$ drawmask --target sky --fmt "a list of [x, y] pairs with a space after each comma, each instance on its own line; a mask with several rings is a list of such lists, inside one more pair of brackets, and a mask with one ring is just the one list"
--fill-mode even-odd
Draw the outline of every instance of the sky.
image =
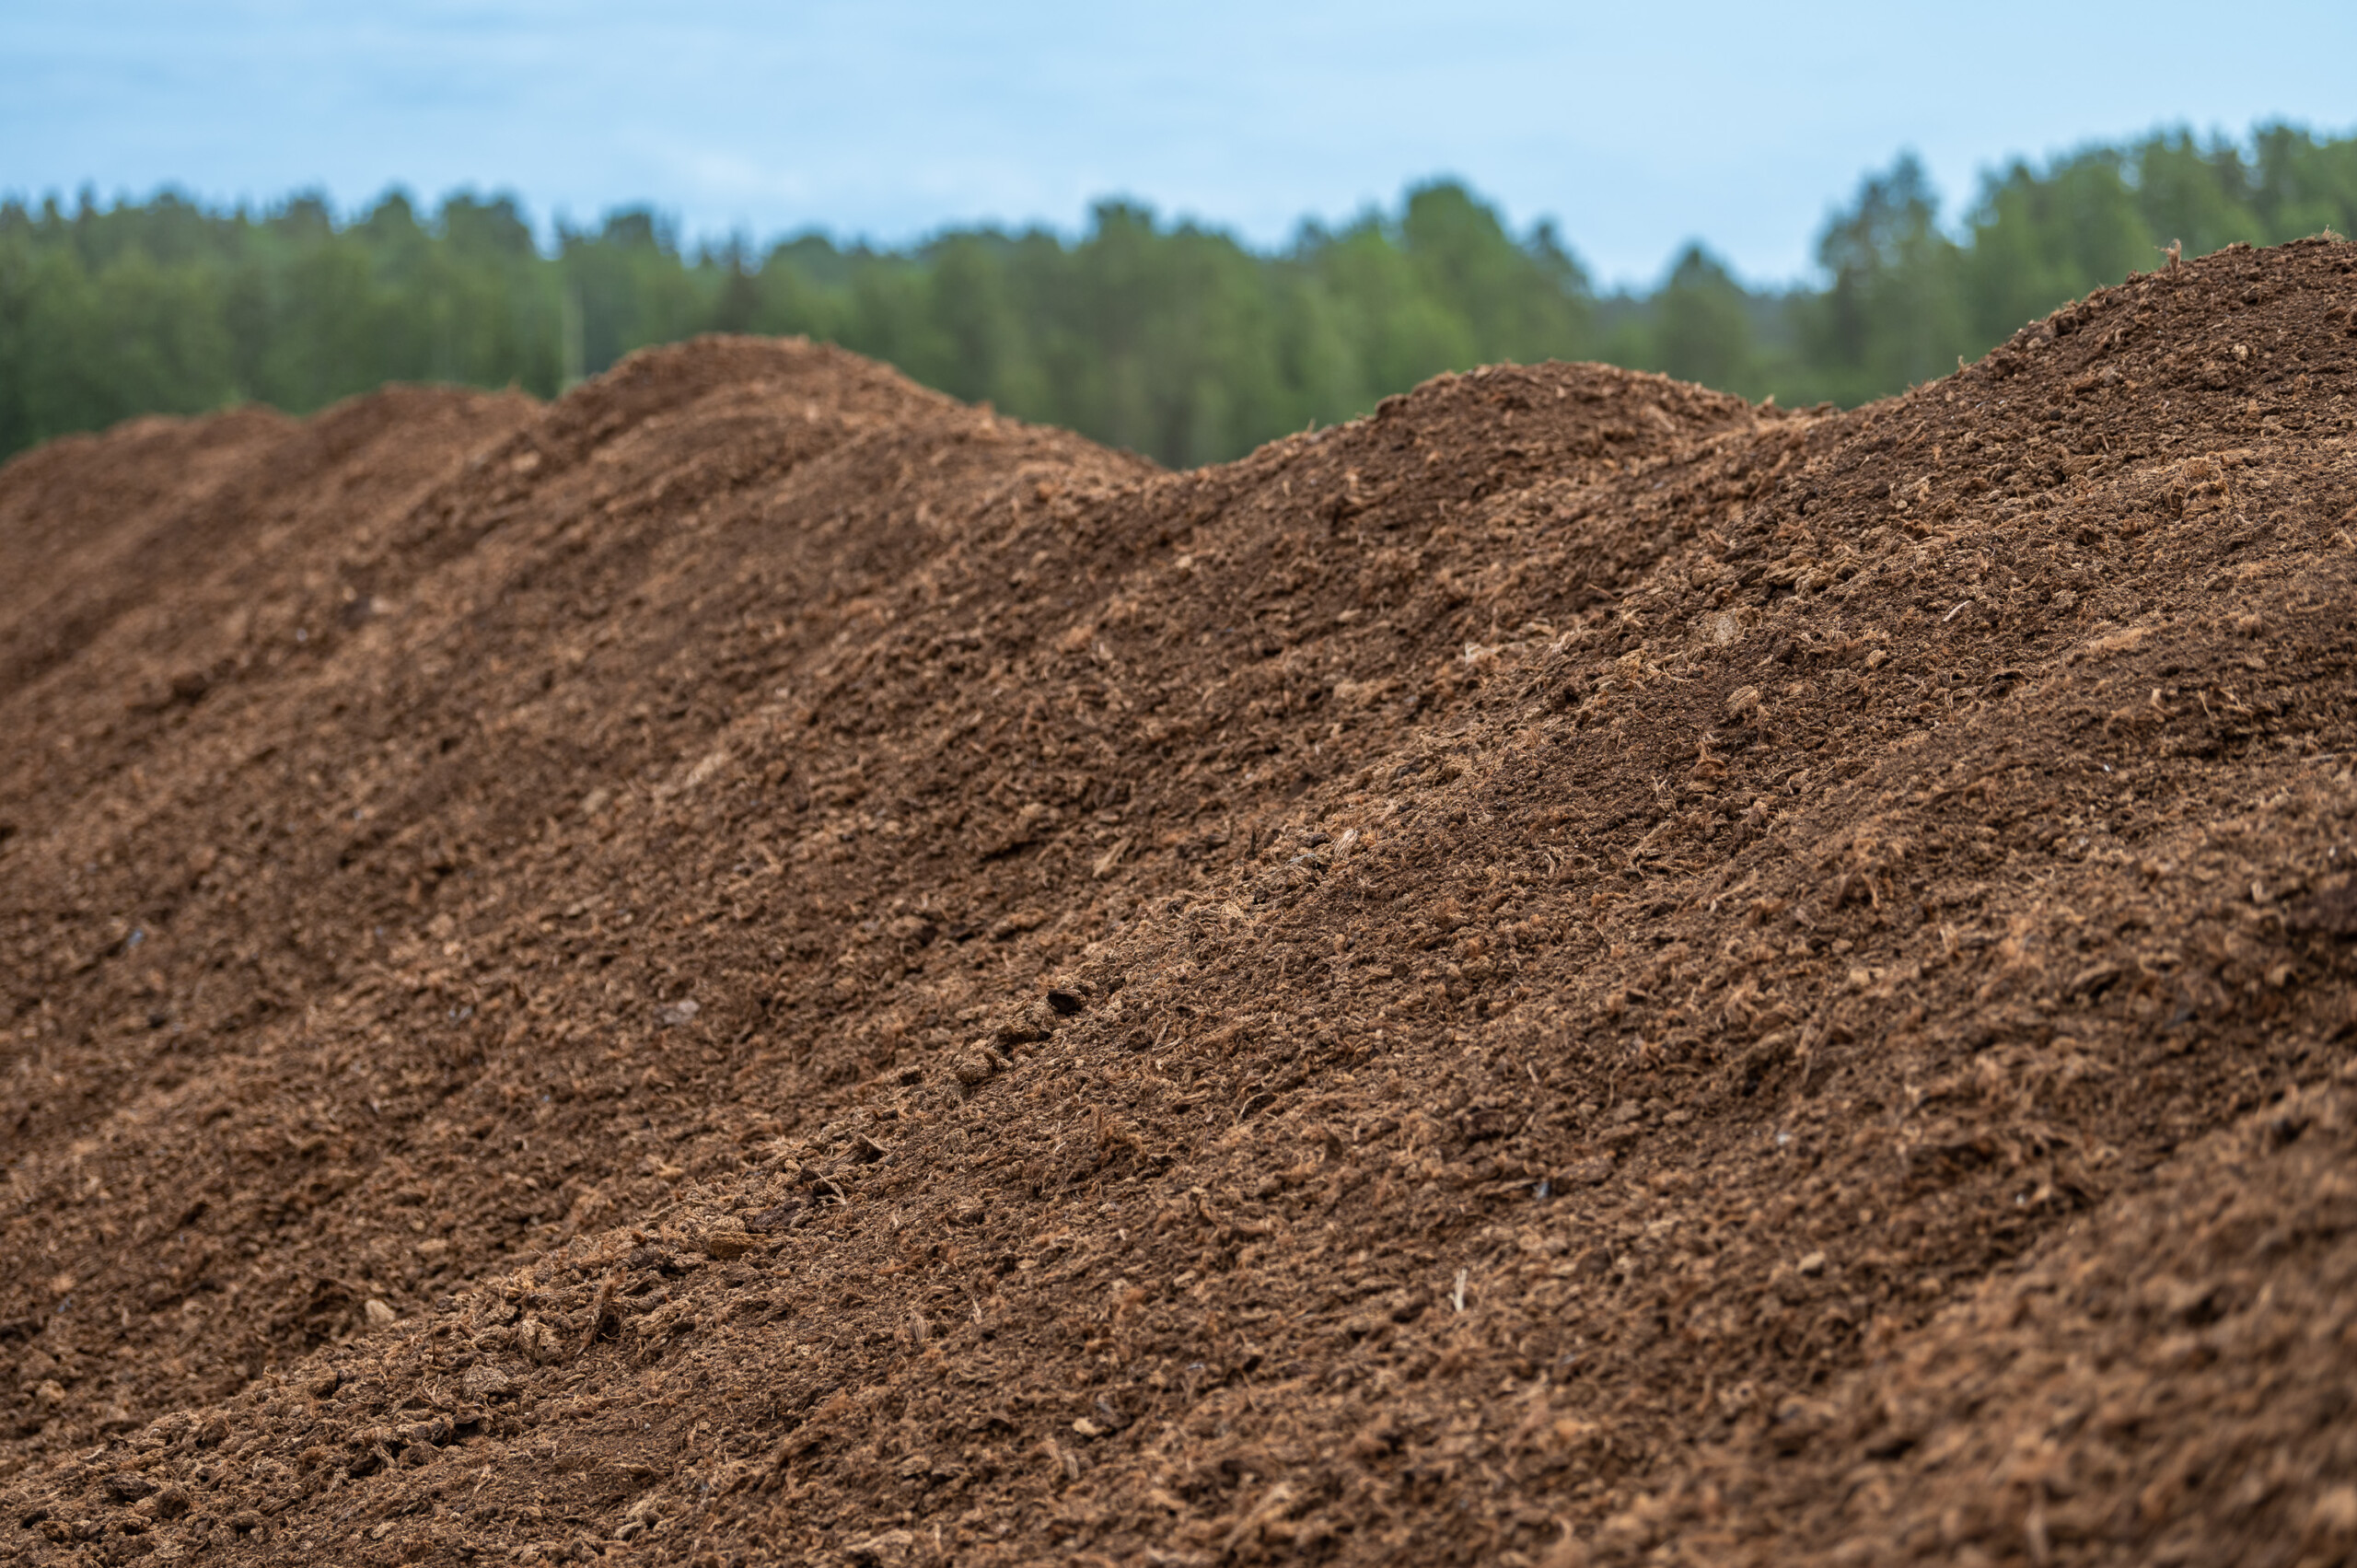
[[1920, 155], [1955, 215], [1991, 167], [2171, 125], [2237, 135], [2271, 118], [2342, 134], [2357, 128], [2357, 5], [2018, 4], [1627, 5], [1197, 0], [1189, 5], [948, 0], [377, 0], [368, 6], [288, 0], [0, 0], [0, 194], [142, 196], [168, 183], [211, 203], [267, 202], [315, 188], [349, 212], [397, 184], [430, 200], [455, 189], [514, 192], [540, 222], [588, 225], [617, 205], [652, 203], [691, 240], [742, 232], [762, 241], [812, 228], [889, 245], [974, 221], [1081, 231], [1093, 201], [1117, 195], [1278, 246], [1305, 216], [1337, 224], [1427, 178], [1455, 175], [1500, 205], [1517, 230], [1547, 218], [1601, 284], [1648, 284], [1694, 238], [1757, 284], [1806, 278], [1826, 214], [1904, 148]]

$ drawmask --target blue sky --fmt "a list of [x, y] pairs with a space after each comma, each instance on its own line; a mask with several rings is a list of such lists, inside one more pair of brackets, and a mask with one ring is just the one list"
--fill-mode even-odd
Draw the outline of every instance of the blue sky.
[[974, 219], [1079, 229], [1093, 198], [1122, 193], [1273, 245], [1306, 214], [1336, 222], [1428, 175], [1456, 173], [1501, 203], [1517, 226], [1548, 216], [1601, 281], [1650, 281], [1688, 238], [1701, 238], [1755, 281], [1803, 276], [1827, 209], [1904, 146], [1921, 154], [1955, 212], [1990, 165], [2172, 123], [2235, 134], [2273, 116], [2342, 134], [2357, 128], [2357, 5], [1862, 5], [1551, 6], [1508, 0], [1157, 6], [874, 0], [764, 5], [711, 0], [433, 0], [330, 6], [296, 0], [0, 0], [0, 192], [146, 192], [168, 181], [213, 201], [265, 200], [315, 186], [349, 209], [397, 182], [430, 198], [459, 187], [515, 192], [540, 220], [589, 221], [618, 203], [653, 202], [693, 238], [743, 230], [763, 239], [811, 226], [891, 243]]

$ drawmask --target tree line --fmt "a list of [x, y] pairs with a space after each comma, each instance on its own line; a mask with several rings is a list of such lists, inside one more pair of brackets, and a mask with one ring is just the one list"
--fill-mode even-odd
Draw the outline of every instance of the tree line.
[[1868, 177], [1822, 228], [1813, 285], [1752, 290], [1700, 244], [1688, 247], [1652, 292], [1601, 294], [1550, 224], [1518, 235], [1464, 184], [1436, 181], [1339, 228], [1307, 224], [1273, 253], [1125, 201], [1100, 203], [1076, 239], [1044, 230], [954, 229], [906, 249], [883, 250], [805, 233], [758, 253], [741, 241], [689, 250], [647, 209], [623, 210], [543, 250], [513, 198], [455, 194], [427, 214], [398, 191], [345, 222], [308, 194], [261, 211], [209, 209], [168, 191], [142, 203], [0, 203], [0, 454], [143, 412], [198, 412], [252, 399], [299, 413], [390, 380], [449, 381], [553, 394], [639, 347], [711, 331], [807, 335], [887, 360], [926, 385], [1183, 466], [1228, 459], [1282, 433], [1350, 418], [1434, 373], [1503, 360], [1599, 359], [1788, 402], [1858, 403], [1944, 374], [2060, 303], [2155, 265], [2172, 241], [2196, 255], [2235, 241], [2268, 244], [2357, 224], [2357, 141], [2265, 124], [2242, 142], [2170, 132], [1992, 171], [1953, 226], [1911, 157]]

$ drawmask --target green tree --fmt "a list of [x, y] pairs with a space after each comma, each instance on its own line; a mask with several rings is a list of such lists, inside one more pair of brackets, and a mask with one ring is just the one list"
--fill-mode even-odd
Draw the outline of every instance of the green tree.
[[881, 250], [805, 232], [759, 253], [740, 236], [688, 255], [650, 208], [620, 209], [593, 230], [562, 230], [551, 256], [512, 197], [457, 192], [430, 215], [399, 189], [346, 221], [312, 193], [262, 210], [211, 210], [169, 189], [143, 203], [0, 203], [0, 453], [143, 412], [193, 412], [251, 398], [299, 412], [394, 378], [515, 386], [550, 396], [636, 348], [710, 331], [802, 333], [888, 360], [929, 385], [1183, 465], [1225, 458], [1313, 422], [1339, 422], [1438, 372], [1502, 360], [1598, 355], [1746, 393], [1858, 402], [1942, 374], [2057, 304], [2154, 265], [2173, 238], [2191, 251], [2357, 227], [2357, 142], [2267, 123], [2242, 144], [2167, 129], [2127, 145], [2082, 147], [2039, 166], [2018, 160], [1985, 176], [1958, 231], [1942, 228], [1936, 197], [1911, 157], [1867, 177], [1820, 235], [1821, 285], [1748, 290], [1700, 244], [1686, 247], [1657, 288], [1599, 298], [1552, 228], [1517, 233], [1462, 182], [1434, 180], [1335, 229], [1306, 223], [1273, 254], [1124, 201], [1099, 204], [1081, 236], [960, 228], [905, 249]]
[[1903, 154], [1886, 173], [1866, 177], [1851, 211], [1838, 215], [1819, 240], [1818, 256], [1830, 285], [1815, 308], [1809, 343], [1817, 369], [1839, 401], [1858, 401], [1934, 377], [1954, 367], [1954, 357], [1973, 346], [1960, 303], [1958, 247], [1936, 226], [1937, 203], [1917, 158]]
[[1722, 263], [1697, 244], [1688, 246], [1654, 302], [1655, 345], [1659, 367], [1670, 376], [1726, 389], [1747, 390], [1759, 382], [1748, 296]]
[[2057, 304], [2153, 265], [2157, 259], [2121, 153], [2098, 147], [2074, 156], [2038, 176], [2019, 161], [1987, 180], [1971, 223], [1971, 242], [1961, 259], [1967, 318], [1976, 344], [1993, 343]]

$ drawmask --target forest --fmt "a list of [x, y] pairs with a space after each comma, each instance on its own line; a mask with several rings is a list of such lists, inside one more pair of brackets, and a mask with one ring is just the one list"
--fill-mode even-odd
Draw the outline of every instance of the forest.
[[0, 204], [0, 455], [145, 412], [194, 413], [251, 400], [299, 413], [390, 380], [463, 382], [552, 395], [641, 346], [712, 331], [804, 334], [886, 360], [929, 386], [1184, 467], [1226, 459], [1285, 432], [1342, 421], [1438, 372], [1505, 360], [1598, 359], [1787, 403], [1857, 404], [1947, 372], [2059, 304], [2162, 263], [2170, 244], [2193, 256], [2237, 242], [2270, 244], [2357, 224], [2357, 142], [2276, 123], [2238, 140], [2173, 131], [1991, 170], [1954, 221], [1911, 157], [1869, 176], [1824, 223], [1814, 279], [1782, 289], [1748, 288], [1700, 242], [1687, 248], [1651, 293], [1599, 292], [1551, 224], [1516, 234], [1466, 184], [1438, 180], [1337, 228], [1308, 223], [1273, 253], [1125, 201], [1100, 203], [1081, 235], [957, 228], [900, 250], [842, 244], [812, 231], [760, 250], [741, 240], [689, 247], [650, 209], [626, 209], [544, 246], [516, 199], [459, 192], [429, 212], [398, 190], [346, 218], [311, 194], [260, 210], [213, 210], [173, 191], [103, 206], [94, 197]]

